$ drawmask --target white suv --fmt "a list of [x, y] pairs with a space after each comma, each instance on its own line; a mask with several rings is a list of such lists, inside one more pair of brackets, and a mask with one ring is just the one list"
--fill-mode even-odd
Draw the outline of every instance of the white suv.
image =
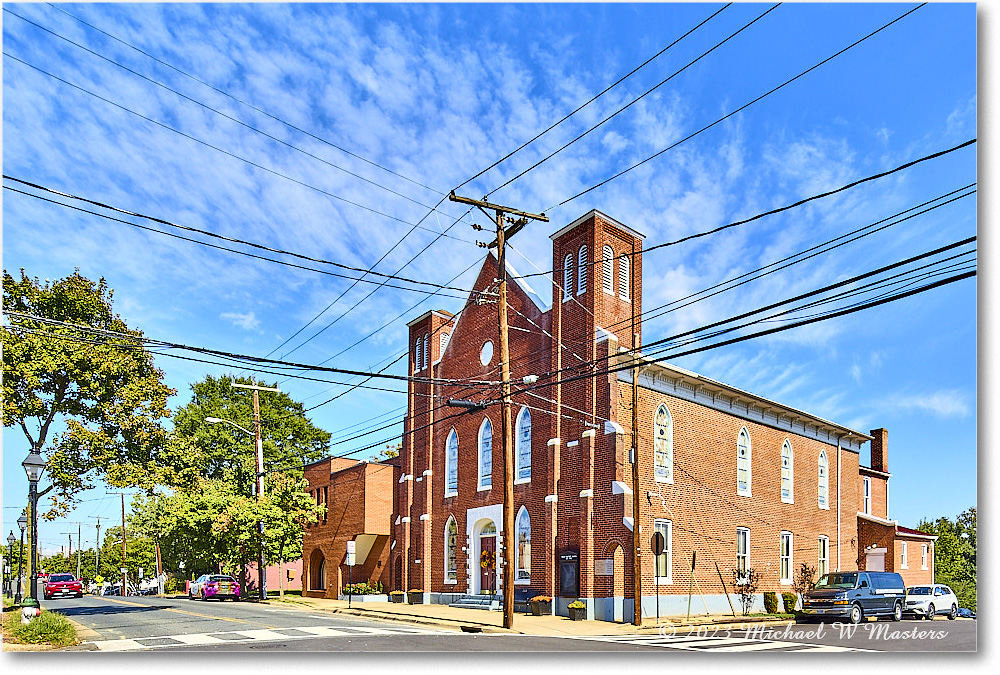
[[958, 607], [957, 597], [949, 587], [941, 584], [933, 584], [931, 585], [917, 585], [907, 589], [905, 607], [904, 612], [909, 615], [920, 616], [926, 619], [933, 619], [936, 614], [945, 614], [952, 620], [957, 617]]

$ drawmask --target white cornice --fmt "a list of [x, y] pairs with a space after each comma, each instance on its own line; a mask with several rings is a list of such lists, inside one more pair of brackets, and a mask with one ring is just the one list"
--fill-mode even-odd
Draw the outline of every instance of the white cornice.
[[550, 239], [554, 240], [576, 227], [585, 221], [596, 215], [608, 223], [641, 240], [645, 240], [645, 235], [623, 224], [598, 210], [594, 209], [580, 217], [550, 236]]

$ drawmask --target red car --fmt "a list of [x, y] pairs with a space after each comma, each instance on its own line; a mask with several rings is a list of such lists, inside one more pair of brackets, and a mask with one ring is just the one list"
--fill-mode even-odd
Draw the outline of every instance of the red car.
[[62, 595], [76, 597], [83, 597], [82, 583], [73, 574], [65, 573], [53, 573], [48, 575], [48, 579], [45, 581], [43, 591], [44, 599], [49, 600], [56, 596]]

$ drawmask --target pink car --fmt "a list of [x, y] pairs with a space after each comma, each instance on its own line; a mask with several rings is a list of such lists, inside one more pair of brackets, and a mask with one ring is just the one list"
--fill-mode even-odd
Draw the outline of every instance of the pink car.
[[223, 600], [227, 598], [238, 600], [240, 595], [240, 585], [232, 576], [217, 574], [206, 574], [201, 576], [189, 586], [189, 598], [205, 600], [213, 598]]

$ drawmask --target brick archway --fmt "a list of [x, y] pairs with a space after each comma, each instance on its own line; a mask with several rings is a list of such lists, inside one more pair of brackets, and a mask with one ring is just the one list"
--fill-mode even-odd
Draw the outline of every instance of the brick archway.
[[317, 548], [310, 554], [309, 563], [308, 588], [311, 591], [325, 591], [326, 587], [326, 561], [322, 550]]

